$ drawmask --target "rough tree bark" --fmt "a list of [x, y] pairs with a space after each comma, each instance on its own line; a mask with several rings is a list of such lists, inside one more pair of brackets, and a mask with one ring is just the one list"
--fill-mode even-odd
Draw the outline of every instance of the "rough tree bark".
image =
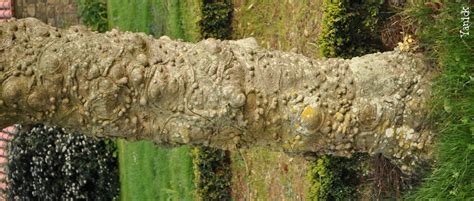
[[20, 122], [26, 124], [45, 122], [85, 133], [102, 136], [149, 140], [161, 144], [200, 144], [226, 149], [255, 146], [267, 146], [274, 149], [294, 151], [308, 151], [349, 157], [353, 152], [381, 153], [398, 163], [408, 173], [417, 163], [431, 159], [430, 149], [432, 132], [429, 127], [424, 106], [429, 95], [432, 72], [418, 55], [396, 51], [372, 54], [347, 60], [335, 59], [314, 60], [298, 54], [262, 49], [251, 39], [233, 41], [205, 40], [196, 44], [174, 41], [166, 37], [156, 39], [141, 33], [122, 33], [115, 30], [104, 34], [94, 33], [79, 27], [62, 30], [48, 26], [35, 19], [23, 19], [0, 24], [0, 127]]

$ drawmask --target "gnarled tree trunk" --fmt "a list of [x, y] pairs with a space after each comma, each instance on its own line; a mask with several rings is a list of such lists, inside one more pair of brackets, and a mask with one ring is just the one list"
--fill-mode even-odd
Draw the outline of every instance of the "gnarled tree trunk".
[[138, 33], [122, 33], [115, 30], [104, 34], [93, 33], [80, 27], [61, 30], [48, 26], [35, 19], [24, 19], [0, 24], [1, 53], [0, 62], [0, 127], [19, 122], [26, 124], [38, 122], [47, 122], [77, 131], [102, 136], [149, 140], [161, 144], [201, 144], [227, 149], [254, 146], [263, 146], [294, 151], [311, 151], [348, 157], [355, 152], [381, 153], [399, 163], [406, 172], [418, 161], [424, 161], [430, 158], [431, 131], [427, 125], [426, 112], [423, 107], [429, 95], [432, 74], [428, 66], [416, 55], [395, 51], [368, 55], [347, 60], [341, 59], [314, 60], [298, 54], [262, 49], [251, 39], [233, 41], [205, 40], [196, 44], [174, 41], [166, 37], [157, 39]]

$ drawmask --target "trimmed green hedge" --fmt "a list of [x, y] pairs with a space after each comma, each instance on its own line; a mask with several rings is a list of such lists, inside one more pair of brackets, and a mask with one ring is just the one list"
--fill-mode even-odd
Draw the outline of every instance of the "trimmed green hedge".
[[[380, 38], [380, 30], [382, 26], [382, 20], [388, 13], [382, 9], [385, 3], [385, 0], [360, 1], [362, 0], [324, 0], [323, 5], [323, 22], [322, 29], [319, 40], [320, 53], [322, 57], [332, 58], [336, 57], [349, 58], [383, 50]], [[307, 174], [307, 178], [310, 184], [307, 194], [308, 200], [351, 200], [358, 196], [356, 188], [360, 183], [361, 172], [367, 172], [369, 168], [368, 163], [369, 157], [365, 155], [357, 155], [349, 159], [327, 155], [319, 157], [316, 161], [311, 162]]]
[[367, 155], [358, 154], [349, 159], [345, 158], [326, 155], [319, 157], [316, 161], [312, 161], [309, 166], [309, 169], [307, 173], [307, 178], [310, 183], [310, 185], [307, 191], [307, 198], [310, 200], [350, 200], [356, 198], [358, 195], [355, 187], [359, 184], [360, 176], [360, 172], [366, 172], [368, 168], [367, 163], [363, 163], [363, 161], [367, 161]]
[[[232, 177], [230, 153], [231, 152], [209, 147], [200, 146], [193, 149], [193, 160], [195, 176], [196, 193], [201, 200], [231, 200], [231, 181]], [[201, 17], [199, 24], [202, 38], [230, 39], [231, 31], [232, 12], [233, 8], [231, 1], [227, 0], [203, 0], [201, 6]]]
[[323, 19], [322, 30], [319, 39], [320, 54], [324, 57], [336, 57], [349, 58], [375, 52], [382, 49], [378, 30], [382, 25], [380, 19], [389, 13], [382, 10], [385, 1], [381, 0], [364, 1], [358, 0], [354, 1], [348, 0], [324, 0], [323, 7], [324, 14]]
[[208, 147], [197, 147], [193, 149], [193, 160], [195, 175], [195, 181], [197, 194], [198, 194], [200, 199], [208, 201], [209, 200], [231, 200], [231, 181], [232, 177], [231, 168], [231, 159], [229, 151], [226, 151], [214, 148]]
[[227, 0], [203, 0], [201, 8], [202, 17], [199, 23], [201, 30], [201, 34], [203, 38], [229, 39], [231, 35], [232, 31], [231, 27], [232, 19], [232, 13], [233, 7], [231, 1]]

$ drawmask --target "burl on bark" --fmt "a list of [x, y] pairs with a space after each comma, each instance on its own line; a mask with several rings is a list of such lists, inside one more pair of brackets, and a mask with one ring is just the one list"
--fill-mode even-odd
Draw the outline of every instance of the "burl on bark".
[[228, 149], [257, 146], [266, 146], [273, 149], [301, 152], [309, 151], [340, 156], [351, 156], [354, 152], [381, 153], [395, 162], [408, 173], [419, 163], [428, 161], [431, 157], [432, 132], [427, 119], [426, 102], [430, 95], [430, 84], [434, 73], [419, 55], [397, 51], [372, 54], [347, 60], [341, 59], [328, 59], [316, 60], [297, 54], [259, 48], [252, 38], [234, 41], [205, 40], [195, 44], [175, 41], [165, 37], [155, 39], [142, 33], [124, 33], [113, 30], [104, 34], [94, 33], [81, 27], [72, 27], [66, 30], [57, 29], [30, 18], [0, 24], [0, 127], [16, 123], [29, 124], [42, 122], [97, 136], [117, 137], [138, 140], [148, 140], [161, 144], [196, 144]]

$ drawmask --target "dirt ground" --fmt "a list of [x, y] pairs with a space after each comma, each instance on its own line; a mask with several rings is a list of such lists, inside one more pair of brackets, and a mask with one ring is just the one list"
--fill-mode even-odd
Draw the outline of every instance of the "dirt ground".
[[317, 43], [319, 33], [321, 28], [322, 20], [322, 0], [252, 0], [234, 0], [233, 37], [235, 39], [249, 37], [255, 37], [262, 47], [286, 51], [295, 51], [310, 57], [319, 57], [319, 51]]
[[233, 176], [233, 182], [232, 186], [233, 196], [235, 200], [305, 200], [305, 186], [308, 186], [305, 178], [307, 163], [305, 159], [301, 157], [290, 157], [284, 153], [278, 152], [274, 152], [260, 148], [260, 149], [241, 150], [241, 152], [234, 152], [232, 155], [233, 162], [232, 166]]

